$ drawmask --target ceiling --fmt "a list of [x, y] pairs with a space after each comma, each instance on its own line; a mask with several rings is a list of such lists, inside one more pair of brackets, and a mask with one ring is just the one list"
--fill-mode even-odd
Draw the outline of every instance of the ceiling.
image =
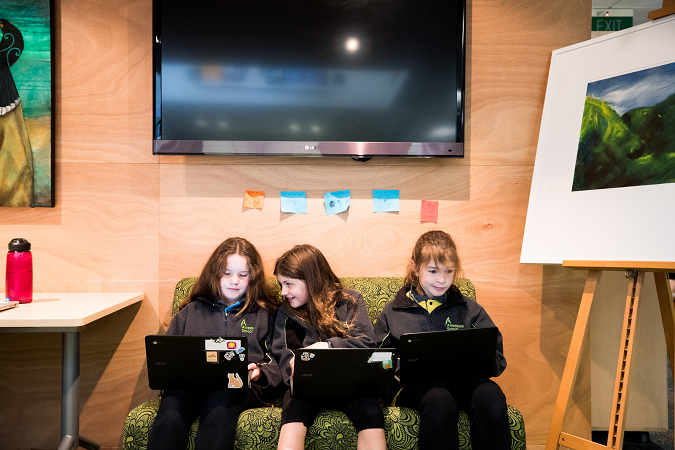
[[626, 9], [640, 8], [659, 9], [663, 6], [663, 0], [592, 0], [592, 8], [603, 8]]

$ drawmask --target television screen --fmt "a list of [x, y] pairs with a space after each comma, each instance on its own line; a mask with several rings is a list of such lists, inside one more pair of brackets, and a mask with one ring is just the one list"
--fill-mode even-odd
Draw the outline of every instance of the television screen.
[[154, 98], [155, 102], [154, 153], [159, 154], [422, 156], [462, 156], [464, 135], [464, 68], [465, 6], [464, 0], [221, 0], [154, 0]]

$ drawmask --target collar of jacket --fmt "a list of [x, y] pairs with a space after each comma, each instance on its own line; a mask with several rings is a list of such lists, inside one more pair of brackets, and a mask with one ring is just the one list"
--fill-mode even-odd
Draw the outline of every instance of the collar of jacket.
[[[393, 301], [392, 308], [396, 309], [405, 308], [414, 308], [418, 307], [424, 309], [419, 305], [410, 299], [406, 294], [413, 288], [409, 284], [401, 288]], [[439, 306], [438, 309], [442, 309], [450, 307], [456, 304], [465, 304], [466, 301], [459, 290], [455, 285], [452, 285], [450, 289], [446, 293], [446, 301]]]
[[[202, 297], [198, 297], [197, 300], [207, 303], [211, 306], [216, 307], [224, 311], [227, 306], [221, 303], [216, 300], [204, 298]], [[237, 313], [245, 306], [245, 302], [229, 311], [229, 313]], [[254, 303], [248, 310], [252, 312], [256, 311], [260, 308], [258, 304]]]

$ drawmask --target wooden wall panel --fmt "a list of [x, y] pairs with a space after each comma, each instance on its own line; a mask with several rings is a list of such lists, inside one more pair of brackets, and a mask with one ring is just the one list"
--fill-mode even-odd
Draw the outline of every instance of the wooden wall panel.
[[104, 163], [159, 163], [152, 153], [152, 2], [147, 0], [123, 1], [94, 0], [90, 1], [63, 0], [58, 2], [60, 22], [57, 26], [57, 80], [59, 91], [57, 99], [57, 156], [59, 160]]
[[[143, 336], [157, 331], [158, 287], [158, 222], [159, 166], [155, 164], [105, 164], [60, 162], [57, 175], [57, 208], [26, 210], [4, 208], [0, 217], [0, 234], [4, 243], [15, 237], [25, 237], [32, 243], [35, 291], [140, 291], [146, 293], [146, 300], [87, 326], [81, 333], [80, 423], [81, 433], [108, 447], [119, 447], [123, 421], [129, 409], [153, 395], [147, 387]], [[61, 337], [58, 333], [0, 334], [0, 417], [11, 425], [0, 428], [1, 448], [56, 448], [60, 439]]]
[[[123, 420], [130, 409], [157, 394], [148, 390], [142, 338], [167, 326], [175, 281], [199, 273], [211, 250], [229, 235], [247, 236], [262, 251], [268, 273], [277, 255], [301, 241], [319, 246], [340, 276], [401, 276], [410, 248], [419, 234], [436, 227], [451, 232], [459, 244], [466, 275], [474, 281], [479, 299], [503, 331], [509, 368], [498, 380], [511, 403], [524, 413], [529, 446], [544, 445], [586, 275], [555, 266], [520, 265], [519, 257], [551, 50], [590, 38], [590, 0], [469, 0], [467, 36], [467, 150], [465, 159], [376, 159], [363, 163], [341, 158], [289, 158], [152, 156], [151, 0], [56, 0], [56, 209], [0, 209], [0, 243], [22, 235], [34, 243], [35, 290], [139, 290], [147, 293], [144, 301], [88, 326], [82, 333], [81, 432], [108, 448], [121, 448]], [[9, 425], [0, 429], [0, 449], [54, 448], [58, 445], [60, 402], [60, 335], [0, 334], [0, 420]], [[576, 434], [589, 433], [588, 372], [583, 366], [565, 427]], [[309, 197], [308, 215], [282, 214], [279, 209], [279, 190], [305, 190]], [[372, 213], [371, 189], [400, 189], [400, 213]], [[352, 190], [352, 206], [347, 213], [326, 217], [323, 207], [323, 193], [341, 189]], [[419, 223], [420, 200], [439, 200], [439, 223]], [[244, 189], [266, 190], [264, 210], [243, 210]]]
[[487, 0], [475, 0], [468, 7], [472, 21], [469, 29], [467, 70], [470, 77], [469, 107], [471, 163], [493, 165], [533, 165], [535, 156], [551, 51], [590, 38], [591, 19], [589, 12], [590, 5], [586, 0], [560, 1], [545, 3], [538, 0], [499, 1]]

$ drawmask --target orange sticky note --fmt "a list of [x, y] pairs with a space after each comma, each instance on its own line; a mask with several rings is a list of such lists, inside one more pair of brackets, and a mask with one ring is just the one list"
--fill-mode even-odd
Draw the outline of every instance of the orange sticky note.
[[438, 209], [439, 201], [430, 201], [422, 200], [421, 215], [421, 222], [432, 222], [436, 223], [438, 218]]
[[244, 207], [248, 208], [263, 209], [264, 203], [264, 191], [254, 191], [246, 190], [244, 200]]

